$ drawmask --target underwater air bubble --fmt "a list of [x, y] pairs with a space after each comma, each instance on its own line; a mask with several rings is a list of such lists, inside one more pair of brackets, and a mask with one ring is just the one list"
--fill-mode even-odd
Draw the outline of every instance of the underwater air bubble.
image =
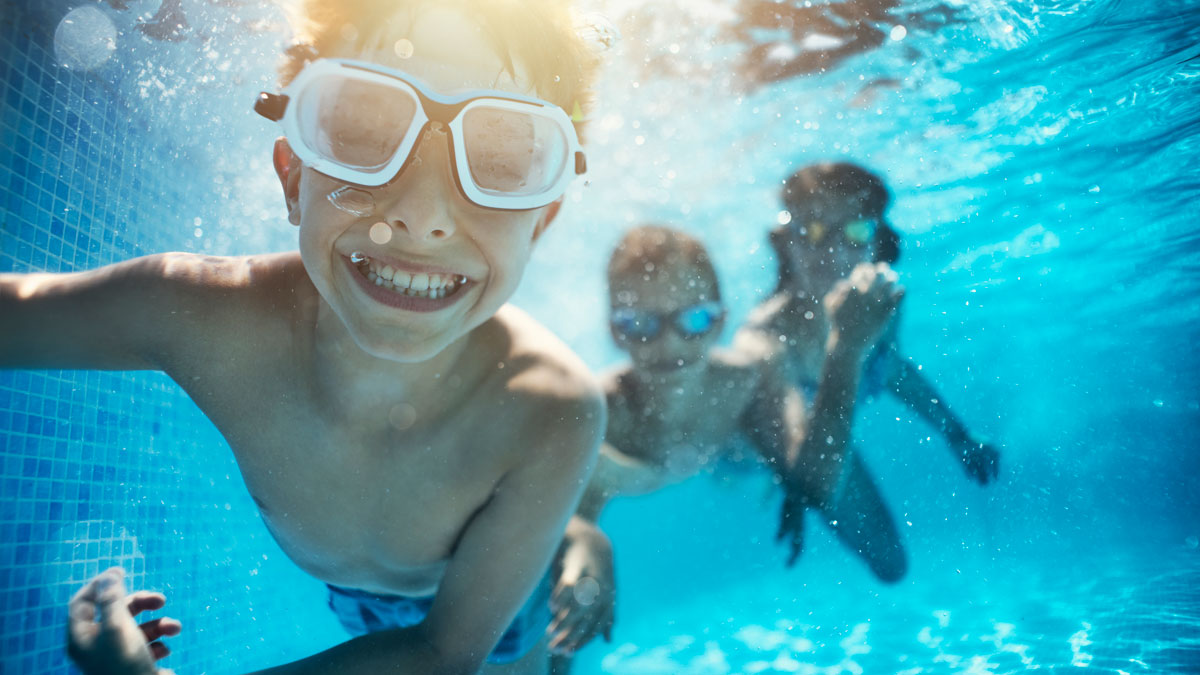
[[389, 423], [396, 429], [402, 431], [409, 429], [415, 424], [418, 415], [415, 407], [407, 403], [401, 403], [392, 407], [388, 417]]
[[581, 605], [588, 606], [594, 603], [599, 594], [600, 590], [599, 584], [591, 577], [584, 576], [573, 586], [573, 594], [577, 602]]
[[791, 212], [785, 209], [778, 212], [776, 220], [779, 225], [786, 225], [791, 222], [792, 218]]
[[349, 186], [343, 186], [330, 193], [327, 198], [334, 207], [346, 213], [364, 218], [374, 215], [376, 205], [373, 197], [369, 191]]
[[902, 41], [907, 35], [907, 30], [905, 26], [901, 25], [896, 25], [891, 28], [890, 33], [890, 38], [894, 41]]
[[392, 239], [392, 229], [386, 222], [377, 222], [370, 227], [369, 236], [372, 241], [380, 246], [386, 244]]
[[95, 69], [107, 62], [116, 48], [117, 29], [110, 18], [101, 10], [93, 6], [82, 6], [68, 12], [58, 25], [54, 37], [55, 54], [59, 63], [68, 69], [86, 71]]
[[414, 52], [414, 46], [412, 42], [404, 37], [395, 42], [394, 47], [394, 52], [399, 58], [406, 59], [410, 58]]

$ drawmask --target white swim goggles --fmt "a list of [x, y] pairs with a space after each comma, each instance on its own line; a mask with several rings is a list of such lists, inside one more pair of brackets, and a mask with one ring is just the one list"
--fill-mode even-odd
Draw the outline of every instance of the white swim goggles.
[[586, 160], [571, 120], [560, 107], [540, 99], [494, 90], [477, 90], [451, 95], [440, 94], [419, 80], [400, 71], [367, 62], [342, 59], [320, 59], [309, 64], [281, 94], [262, 93], [254, 109], [264, 117], [280, 123], [291, 148], [305, 165], [340, 181], [368, 188], [383, 186], [401, 174], [410, 161], [426, 127], [438, 123], [449, 132], [453, 171], [458, 189], [470, 201], [482, 207], [507, 210], [524, 210], [542, 207], [560, 198], [575, 175], [586, 172]]

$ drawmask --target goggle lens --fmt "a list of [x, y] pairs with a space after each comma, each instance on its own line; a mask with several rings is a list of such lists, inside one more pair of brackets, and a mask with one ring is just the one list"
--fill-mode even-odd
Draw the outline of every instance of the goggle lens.
[[462, 122], [464, 148], [473, 182], [483, 192], [498, 195], [533, 195], [546, 191], [560, 179], [565, 168], [568, 154], [567, 141], [560, 127], [553, 120], [536, 114], [481, 104], [465, 110]]
[[302, 141], [308, 148], [329, 160], [345, 167], [366, 173], [377, 173], [385, 168], [401, 148], [415, 118], [419, 103], [417, 95], [402, 82], [385, 84], [338, 74], [328, 74], [320, 77], [303, 89], [297, 102], [298, 125], [302, 135]]
[[[850, 243], [854, 245], [863, 245], [868, 243], [874, 238], [878, 223], [872, 219], [857, 219], [844, 224], [841, 229], [842, 236]], [[817, 245], [822, 243], [832, 229], [820, 221], [811, 221], [800, 231], [810, 244]]]
[[855, 244], [865, 244], [871, 241], [874, 236], [876, 228], [876, 224], [874, 220], [861, 219], [850, 222], [843, 227], [843, 233], [847, 240]]
[[680, 311], [675, 320], [675, 326], [685, 338], [690, 337], [699, 337], [711, 331], [719, 320], [722, 312], [718, 304], [712, 302], [685, 308]]
[[618, 308], [611, 311], [611, 322], [614, 330], [624, 341], [650, 341], [656, 339], [661, 335], [664, 325], [671, 325], [683, 339], [694, 339], [710, 333], [721, 319], [723, 311], [719, 303], [710, 301], [686, 307], [669, 314], [661, 314], [627, 308]]
[[642, 312], [629, 308], [620, 308], [612, 310], [611, 317], [611, 322], [615, 332], [627, 341], [651, 340], [657, 337], [661, 331], [661, 323], [657, 315], [646, 312]]

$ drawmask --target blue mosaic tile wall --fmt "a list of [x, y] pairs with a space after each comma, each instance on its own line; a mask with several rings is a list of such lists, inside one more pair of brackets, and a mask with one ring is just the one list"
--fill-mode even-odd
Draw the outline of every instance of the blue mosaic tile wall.
[[[182, 673], [244, 671], [299, 657], [345, 638], [324, 605], [323, 588], [286, 560], [258, 518], [227, 445], [183, 392], [161, 373], [46, 371], [0, 371], [0, 673], [69, 673], [64, 650], [66, 601], [86, 579], [110, 565], [124, 565], [132, 587], [161, 590], [169, 596], [166, 613], [183, 621], [184, 634], [170, 641], [174, 653], [164, 664]], [[211, 177], [175, 140], [151, 128], [103, 71], [88, 73], [64, 69], [55, 62], [54, 27], [71, 5], [57, 1], [21, 7], [6, 1], [0, 9], [0, 271], [74, 271], [159, 251], [204, 249], [192, 223], [217, 220]]]

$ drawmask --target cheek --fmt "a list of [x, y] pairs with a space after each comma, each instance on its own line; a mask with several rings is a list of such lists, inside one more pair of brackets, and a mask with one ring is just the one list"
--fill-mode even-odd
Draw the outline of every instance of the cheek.
[[520, 278], [532, 254], [534, 233], [537, 220], [528, 214], [493, 214], [483, 218], [473, 218], [471, 228], [474, 233], [473, 238], [487, 261], [491, 277], [496, 280], [501, 280], [515, 285]]

